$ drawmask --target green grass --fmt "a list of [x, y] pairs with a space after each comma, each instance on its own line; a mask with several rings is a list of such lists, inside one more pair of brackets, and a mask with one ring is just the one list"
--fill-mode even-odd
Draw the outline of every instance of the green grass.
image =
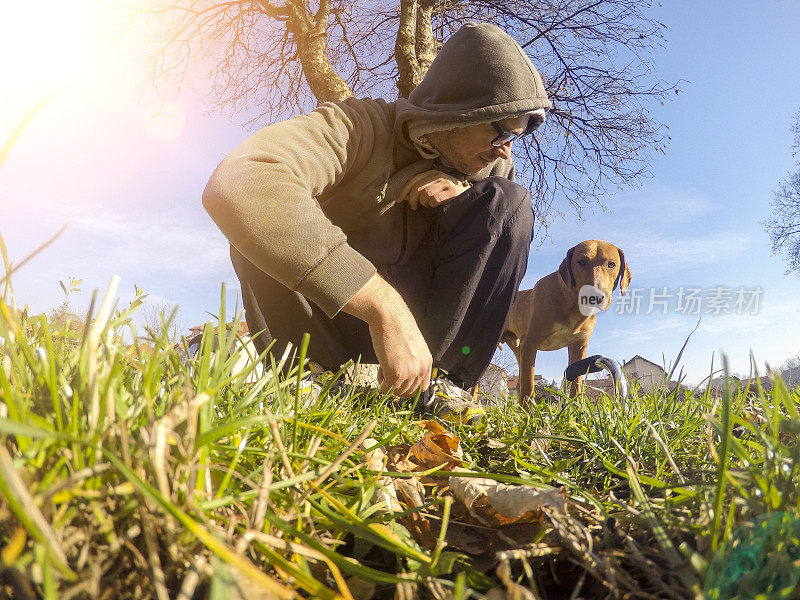
[[[155, 340], [153, 356], [138, 356], [120, 340], [137, 338], [131, 319], [142, 298], [119, 308], [112, 293], [93, 303], [95, 316], [82, 335], [38, 317], [22, 318], [0, 302], [0, 395], [6, 415], [0, 419], [0, 539], [4, 576], [44, 598], [392, 598], [399, 589], [421, 598], [480, 598], [493, 587], [543, 598], [702, 598], [757, 597], [747, 590], [778, 590], [769, 599], [792, 595], [800, 558], [798, 494], [798, 395], [777, 382], [774, 390], [749, 395], [738, 389], [722, 398], [662, 390], [621, 401], [611, 397], [539, 402], [527, 413], [512, 403], [490, 407], [486, 423], [476, 428], [452, 427], [463, 447], [466, 474], [539, 490], [563, 487], [569, 500], [567, 514], [544, 510], [538, 522], [497, 527], [476, 520], [447, 490], [447, 473], [440, 470], [427, 476], [422, 506], [387, 506], [385, 491], [393, 482], [364, 449], [388, 449], [419, 440], [423, 434], [408, 406], [376, 391], [348, 387], [309, 403], [293, 390], [300, 368], [281, 378], [275, 361], [256, 385], [246, 383], [247, 372], [231, 378], [230, 336], [222, 335], [219, 352], [212, 353], [210, 335], [194, 358], [184, 364], [165, 336]], [[430, 525], [434, 543], [427, 545], [407, 529], [422, 519]]]

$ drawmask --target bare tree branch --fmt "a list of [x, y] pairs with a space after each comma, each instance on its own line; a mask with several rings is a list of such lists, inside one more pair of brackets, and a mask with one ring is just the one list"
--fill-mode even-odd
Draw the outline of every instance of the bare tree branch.
[[294, 37], [303, 74], [311, 92], [319, 102], [340, 101], [354, 94], [343, 78], [333, 69], [327, 54], [328, 25], [330, 14], [330, 0], [321, 0], [318, 9], [313, 17], [305, 5], [298, 1], [289, 2], [292, 9], [287, 24], [287, 29]]
[[[655, 3], [651, 0], [361, 0], [243, 0], [236, 2], [213, 2], [209, 0], [152, 0], [157, 5], [138, 14], [162, 25], [151, 62], [153, 79], [166, 88], [180, 84], [189, 73], [209, 82], [203, 96], [212, 108], [231, 115], [250, 110], [251, 123], [288, 117], [327, 100], [336, 100], [352, 95], [392, 98], [406, 97], [422, 79], [441, 42], [467, 21], [494, 22], [522, 44], [542, 75], [554, 108], [543, 131], [516, 149], [518, 157], [529, 160], [518, 165], [519, 178], [530, 186], [537, 212], [545, 223], [568, 203], [579, 215], [583, 207], [601, 202], [602, 195], [619, 186], [634, 184], [647, 173], [652, 151], [664, 152], [668, 138], [666, 128], [651, 117], [648, 111], [679, 91], [656, 78], [649, 56], [665, 45], [665, 26], [650, 16]], [[262, 107], [260, 114], [251, 112], [254, 106]]]
[[[770, 237], [772, 254], [781, 253], [786, 256], [788, 263], [786, 274], [794, 273], [800, 276], [800, 160], [798, 160], [795, 171], [791, 173], [781, 182], [778, 190], [774, 192], [771, 204], [773, 210], [770, 218], [763, 223]], [[793, 156], [797, 157], [800, 152], [800, 112], [798, 112], [792, 130], [795, 136], [792, 148]]]

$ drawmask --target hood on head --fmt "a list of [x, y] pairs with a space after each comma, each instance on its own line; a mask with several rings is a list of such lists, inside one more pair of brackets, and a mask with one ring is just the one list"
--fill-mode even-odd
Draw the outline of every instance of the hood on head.
[[493, 24], [466, 24], [453, 34], [441, 48], [420, 84], [413, 90], [408, 99], [398, 99], [395, 131], [419, 150], [431, 150], [419, 145], [419, 138], [432, 131], [440, 131], [484, 123], [552, 107], [539, 74], [524, 51], [509, 35]]

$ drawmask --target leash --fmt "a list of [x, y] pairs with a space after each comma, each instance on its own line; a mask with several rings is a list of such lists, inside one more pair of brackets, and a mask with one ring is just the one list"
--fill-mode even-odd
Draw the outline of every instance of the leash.
[[567, 381], [571, 382], [581, 376], [591, 373], [599, 372], [605, 370], [610, 374], [615, 389], [622, 400], [626, 399], [628, 395], [628, 384], [627, 379], [619, 363], [612, 359], [598, 355], [593, 355], [569, 365], [565, 371], [564, 376]]

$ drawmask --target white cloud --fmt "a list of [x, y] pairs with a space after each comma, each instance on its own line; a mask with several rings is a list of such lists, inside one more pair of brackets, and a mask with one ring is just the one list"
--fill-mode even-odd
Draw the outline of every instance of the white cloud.
[[635, 268], [638, 274], [666, 274], [701, 266], [705, 266], [742, 255], [750, 244], [750, 240], [739, 232], [730, 232], [720, 231], [697, 236], [672, 236], [659, 231], [638, 231], [623, 234], [626, 256], [636, 257]]
[[62, 238], [67, 241], [67, 250], [71, 255], [70, 268], [77, 272], [88, 273], [103, 272], [110, 265], [120, 272], [139, 273], [160, 273], [165, 276], [205, 280], [220, 280], [231, 274], [231, 268], [227, 242], [211, 220], [202, 212], [167, 210], [163, 212], [124, 210], [114, 207], [84, 204], [79, 212], [75, 212], [70, 202], [55, 203], [51, 199], [26, 202], [28, 213], [38, 212], [46, 215], [50, 221], [70, 224]]
[[721, 203], [717, 202], [694, 189], [681, 189], [655, 183], [640, 190], [628, 190], [614, 197], [613, 203], [609, 203], [612, 207], [615, 215], [623, 217], [627, 215], [635, 217], [637, 221], [662, 226], [666, 221], [672, 225], [689, 221], [694, 221], [701, 217], [707, 217], [721, 210]]
[[640, 342], [653, 340], [658, 338], [660, 334], [667, 332], [674, 332], [678, 330], [686, 331], [688, 323], [685, 318], [673, 316], [674, 317], [667, 316], [661, 317], [657, 316], [654, 318], [648, 318], [646, 322], [631, 327], [621, 328], [617, 328], [604, 333], [603, 337], [608, 337], [609, 339], [622, 338], [627, 342]]
[[608, 210], [585, 211], [583, 220], [578, 221], [572, 214], [553, 223], [549, 230], [549, 238], [535, 245], [531, 257], [534, 267], [544, 258], [556, 268], [556, 256], [562, 257], [571, 246], [584, 239], [604, 239], [616, 244], [624, 251], [630, 263], [635, 279], [643, 275], [670, 275], [697, 267], [704, 267], [742, 255], [752, 246], [751, 238], [739, 228], [730, 232], [717, 216], [722, 215], [723, 204], [693, 189], [673, 188], [665, 185], [653, 184], [641, 190], [626, 190], [607, 201]]

